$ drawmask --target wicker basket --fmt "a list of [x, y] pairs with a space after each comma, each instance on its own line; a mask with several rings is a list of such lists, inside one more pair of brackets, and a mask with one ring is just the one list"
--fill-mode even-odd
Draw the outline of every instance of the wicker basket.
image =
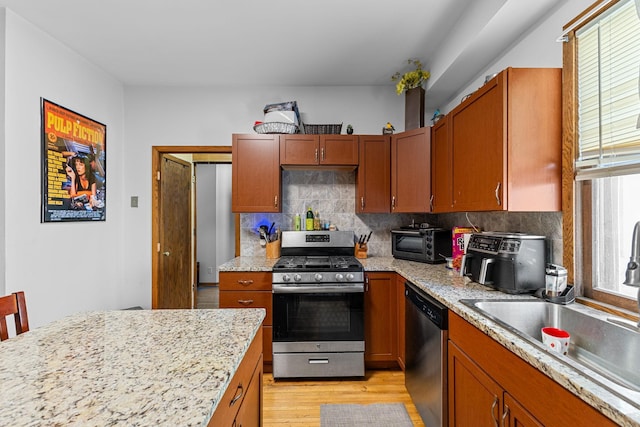
[[254, 126], [255, 133], [264, 134], [294, 134], [298, 132], [298, 126], [294, 124], [290, 123], [278, 122], [265, 122]]
[[342, 124], [308, 124], [304, 123], [304, 130], [306, 134], [340, 134], [341, 132]]

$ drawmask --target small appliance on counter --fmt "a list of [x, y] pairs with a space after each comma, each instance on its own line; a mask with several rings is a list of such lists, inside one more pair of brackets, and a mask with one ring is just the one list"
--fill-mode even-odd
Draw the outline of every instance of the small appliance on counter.
[[546, 240], [545, 236], [530, 235], [522, 233], [488, 232], [472, 234], [467, 248], [467, 252], [462, 261], [461, 275], [470, 277], [472, 281], [489, 286], [506, 293], [516, 294], [525, 293], [532, 293], [545, 286], [546, 246]]
[[428, 226], [426, 227], [415, 227], [409, 226], [398, 229], [391, 230], [392, 244], [392, 254], [394, 258], [409, 260], [433, 264], [445, 262], [447, 257], [451, 257], [452, 250], [451, 239], [451, 230], [447, 229]]

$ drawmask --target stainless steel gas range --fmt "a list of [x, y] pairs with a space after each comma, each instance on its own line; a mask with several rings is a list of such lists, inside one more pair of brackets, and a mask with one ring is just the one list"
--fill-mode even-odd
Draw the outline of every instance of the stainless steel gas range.
[[354, 233], [347, 231], [305, 231], [301, 232], [283, 232], [281, 242], [281, 257], [273, 268], [273, 378], [316, 377], [349, 377], [364, 376], [364, 268], [354, 256]]

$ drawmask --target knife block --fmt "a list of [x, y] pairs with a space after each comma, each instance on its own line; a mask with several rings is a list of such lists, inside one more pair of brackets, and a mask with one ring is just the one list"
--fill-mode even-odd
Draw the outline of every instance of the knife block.
[[276, 259], [280, 258], [281, 254], [281, 249], [280, 240], [274, 240], [276, 241], [266, 243], [266, 258], [269, 259]]
[[368, 248], [366, 243], [360, 244], [361, 243], [356, 243], [355, 250], [355, 257], [359, 259], [366, 259], [367, 257], [367, 252]]

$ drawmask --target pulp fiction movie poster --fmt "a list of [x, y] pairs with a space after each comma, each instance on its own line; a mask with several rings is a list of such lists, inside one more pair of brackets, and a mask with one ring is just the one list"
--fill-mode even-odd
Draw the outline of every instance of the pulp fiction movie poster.
[[42, 122], [42, 207], [41, 222], [100, 221], [104, 221], [106, 216], [106, 126], [89, 118], [42, 98], [41, 114]]

